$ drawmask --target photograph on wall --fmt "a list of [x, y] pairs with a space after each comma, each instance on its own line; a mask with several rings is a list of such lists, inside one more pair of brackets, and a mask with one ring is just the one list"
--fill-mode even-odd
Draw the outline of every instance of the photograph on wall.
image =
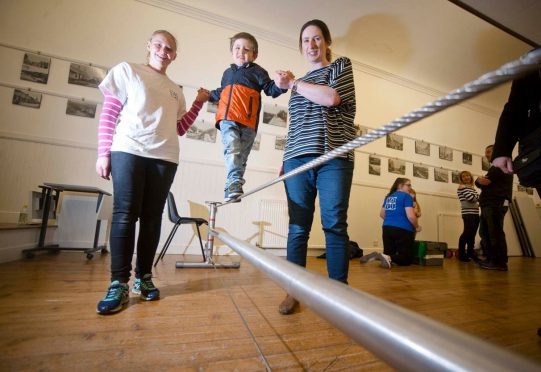
[[257, 133], [257, 134], [254, 140], [252, 147], [252, 151], [259, 151], [260, 147], [261, 139], [261, 133]]
[[212, 143], [216, 142], [217, 129], [215, 127], [213, 122], [207, 121], [196, 121], [188, 130], [186, 133], [186, 137], [192, 139]]
[[28, 53], [25, 53], [22, 66], [20, 78], [22, 80], [24, 80], [38, 83], [47, 84], [49, 73], [51, 58], [40, 55]]
[[445, 160], [449, 161], [453, 161], [453, 150], [454, 149], [443, 146], [440, 146], [439, 149], [439, 158]]
[[472, 155], [473, 154], [464, 152], [462, 158], [463, 164], [472, 165]]
[[451, 174], [451, 179], [452, 183], [456, 184], [460, 184], [460, 171], [452, 171]]
[[275, 139], [275, 149], [283, 151], [285, 147], [286, 139], [287, 141], [287, 136], [276, 136]]
[[212, 113], [217, 113], [218, 109], [218, 105], [217, 101], [216, 103], [208, 101], [207, 104], [207, 112]]
[[276, 126], [283, 127], [285, 128], [287, 125], [287, 118], [288, 112], [286, 107], [279, 106], [275, 104], [264, 104], [263, 111], [263, 123]]
[[388, 159], [388, 172], [403, 175], [405, 175], [405, 168], [406, 168], [404, 160], [396, 159]]
[[436, 182], [440, 182], [447, 183], [449, 182], [448, 172], [449, 171], [441, 168], [434, 168], [434, 179]]
[[402, 136], [390, 133], [386, 135], [386, 147], [401, 151], [403, 151], [403, 138]]
[[29, 107], [39, 109], [41, 104], [42, 97], [41, 93], [34, 92], [26, 90], [15, 89], [12, 101], [12, 104]]
[[71, 63], [70, 68], [68, 82], [70, 84], [80, 85], [88, 87], [97, 88], [107, 73], [107, 70], [105, 69], [93, 66], [79, 64], [75, 63]]
[[481, 160], [482, 166], [482, 170], [484, 171], [488, 171], [490, 167], [490, 162], [489, 162], [487, 157], [483, 156]]
[[429, 175], [429, 168], [426, 166], [421, 165], [417, 164], [413, 164], [413, 176], [415, 177], [424, 179], [428, 179]]
[[83, 102], [78, 100], [67, 100], [66, 114], [69, 115], [84, 117], [89, 118], [94, 118], [96, 113], [96, 104]]
[[370, 175], [374, 175], [379, 176], [381, 175], [381, 159], [378, 157], [370, 155], [369, 158], [369, 165], [368, 170]]
[[416, 140], [415, 143], [415, 153], [418, 154], [428, 156], [430, 156], [430, 143], [429, 143], [422, 141]]

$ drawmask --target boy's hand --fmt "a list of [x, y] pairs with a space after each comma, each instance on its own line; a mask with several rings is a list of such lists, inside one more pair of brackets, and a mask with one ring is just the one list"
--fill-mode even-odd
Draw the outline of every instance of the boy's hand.
[[197, 95], [195, 100], [198, 102], [203, 103], [207, 102], [209, 99], [210, 95], [210, 91], [204, 88], [199, 88], [198, 91]]
[[276, 85], [282, 89], [290, 89], [292, 84], [295, 79], [294, 75], [291, 71], [287, 71], [279, 70], [275, 72], [275, 77], [274, 82], [275, 80]]

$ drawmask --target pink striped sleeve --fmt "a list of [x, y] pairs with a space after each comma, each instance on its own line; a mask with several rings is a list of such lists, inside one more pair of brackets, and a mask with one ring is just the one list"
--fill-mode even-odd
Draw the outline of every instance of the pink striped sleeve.
[[203, 105], [203, 103], [196, 101], [194, 101], [190, 110], [184, 114], [182, 118], [177, 121], [177, 132], [179, 136], [183, 136], [186, 132], [194, 122], [197, 117], [199, 112]]
[[118, 117], [124, 105], [115, 97], [108, 92], [104, 92], [105, 97], [99, 121], [98, 134], [98, 158], [103, 157], [110, 157], [110, 151], [117, 122]]

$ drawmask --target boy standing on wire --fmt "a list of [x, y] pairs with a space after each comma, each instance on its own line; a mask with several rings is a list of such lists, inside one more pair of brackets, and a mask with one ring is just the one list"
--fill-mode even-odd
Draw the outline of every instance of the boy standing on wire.
[[226, 179], [224, 191], [224, 198], [226, 202], [236, 199], [243, 194], [244, 174], [249, 154], [256, 136], [261, 106], [261, 91], [264, 91], [266, 95], [275, 98], [288, 90], [280, 89], [269, 76], [266, 70], [254, 63], [258, 53], [258, 44], [254, 36], [248, 33], [242, 32], [233, 36], [230, 40], [230, 49], [234, 63], [224, 72], [221, 83], [221, 87], [210, 92], [210, 102], [218, 102], [218, 110], [216, 114], [216, 126], [221, 132], [221, 136], [224, 147], [224, 156], [226, 172]]

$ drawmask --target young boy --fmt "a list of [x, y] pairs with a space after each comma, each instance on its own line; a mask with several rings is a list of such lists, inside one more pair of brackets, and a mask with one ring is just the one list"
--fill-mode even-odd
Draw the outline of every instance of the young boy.
[[222, 142], [224, 146], [224, 155], [226, 171], [226, 179], [224, 191], [226, 202], [232, 200], [240, 201], [239, 196], [243, 194], [242, 186], [245, 182], [243, 177], [246, 167], [247, 159], [252, 147], [256, 135], [261, 105], [261, 91], [264, 91], [266, 95], [275, 98], [288, 90], [280, 89], [269, 76], [266, 70], [254, 63], [258, 53], [258, 44], [254, 36], [248, 33], [242, 32], [233, 36], [230, 40], [230, 48], [234, 63], [224, 72], [221, 83], [221, 88], [211, 91], [209, 101], [218, 103], [218, 110], [216, 114], [216, 126], [221, 132]]

